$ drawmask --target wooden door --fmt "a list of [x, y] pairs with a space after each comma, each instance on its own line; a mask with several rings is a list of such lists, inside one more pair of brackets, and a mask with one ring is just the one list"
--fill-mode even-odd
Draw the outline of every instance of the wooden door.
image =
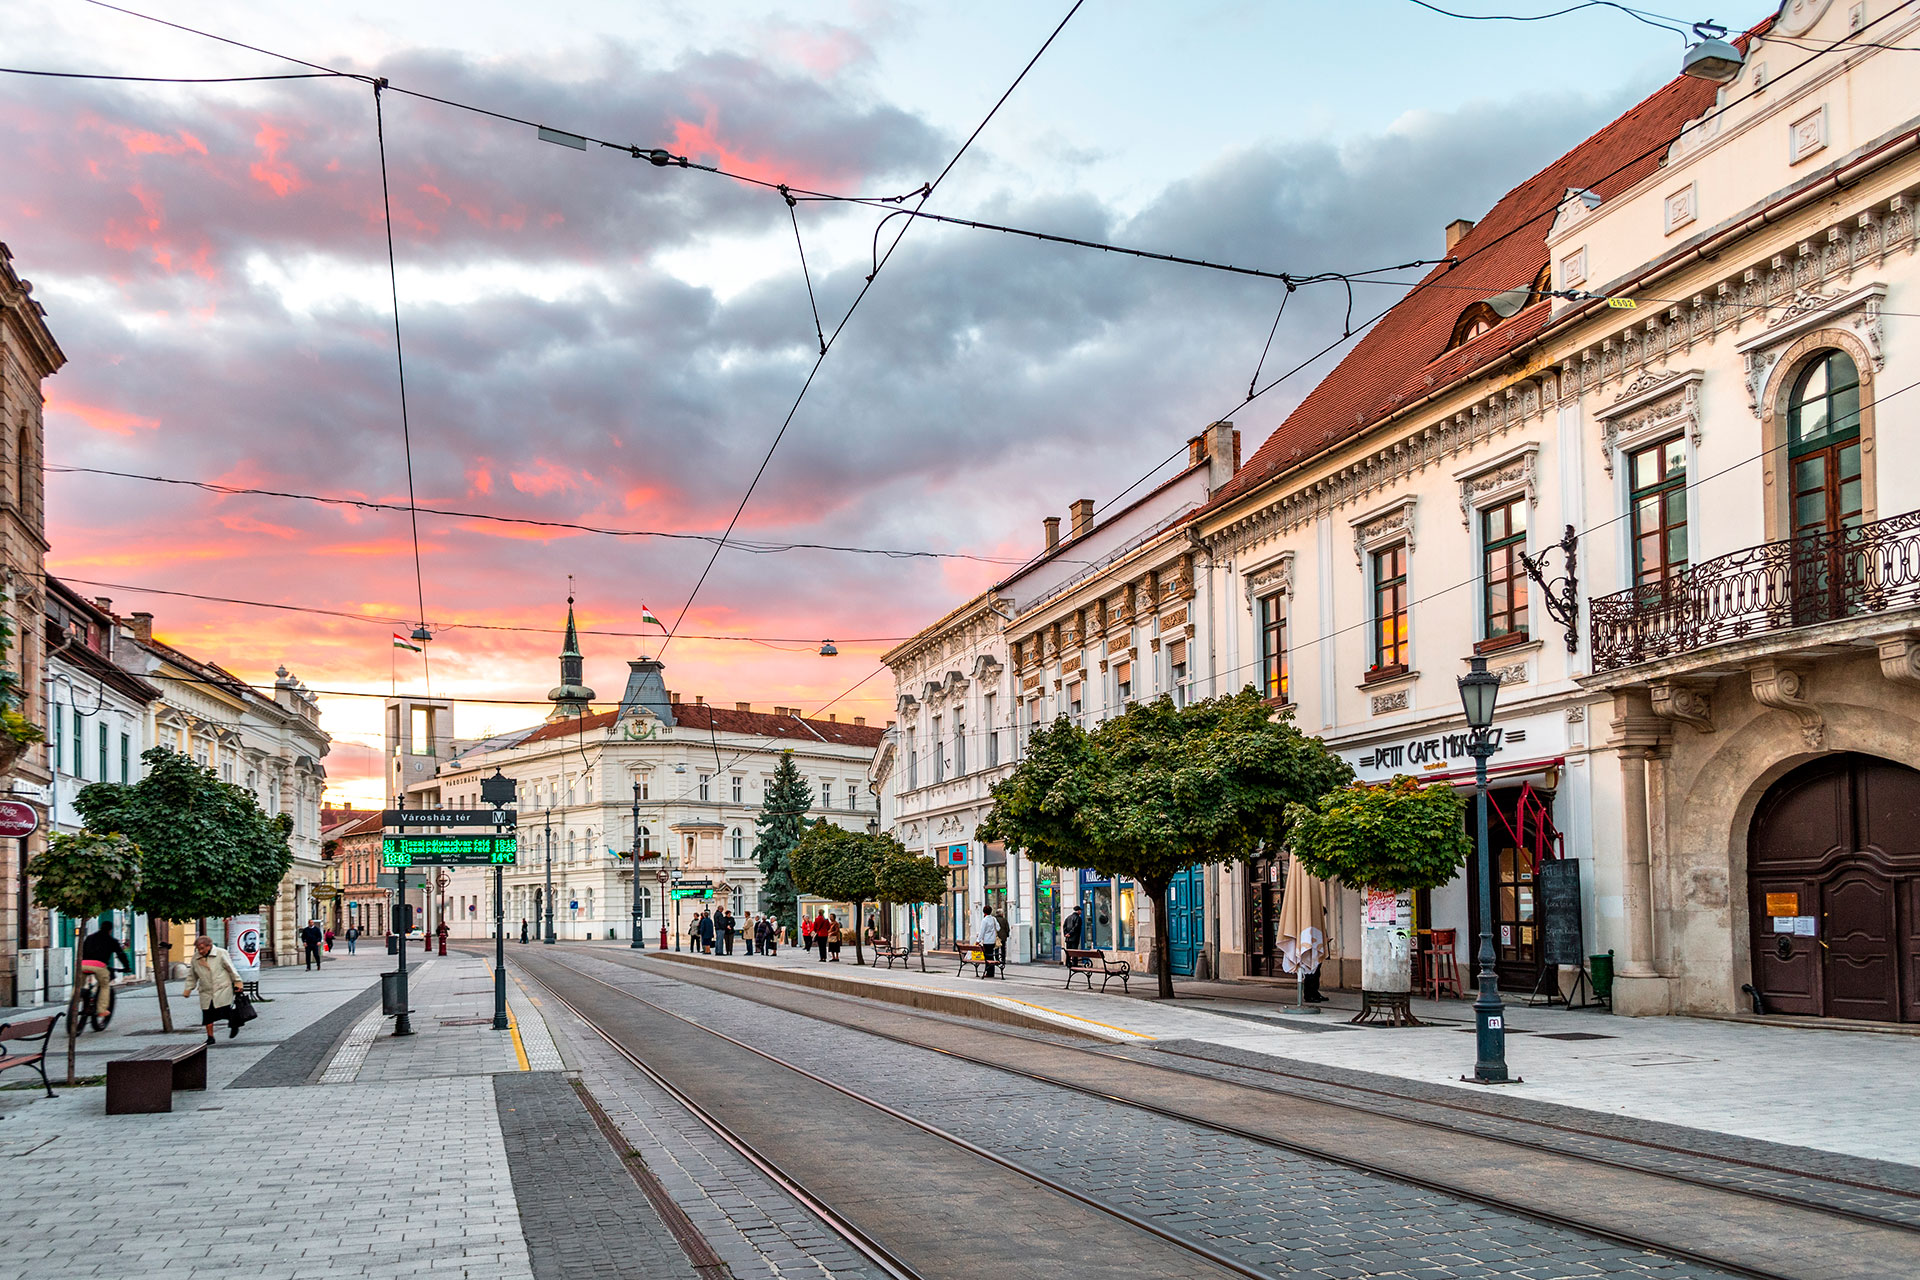
[[1833, 877], [1824, 887], [1822, 921], [1824, 937], [1824, 1011], [1827, 1016], [1878, 1021], [1897, 1021], [1900, 1017], [1899, 983], [1895, 938], [1895, 896], [1889, 879], [1864, 869], [1850, 868]]

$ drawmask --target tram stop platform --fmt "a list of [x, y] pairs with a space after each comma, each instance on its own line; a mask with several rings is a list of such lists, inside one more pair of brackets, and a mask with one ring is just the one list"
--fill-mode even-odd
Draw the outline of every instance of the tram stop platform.
[[[1920, 1113], [1920, 1036], [1680, 1016], [1641, 1018], [1614, 1015], [1601, 1008], [1529, 1007], [1524, 997], [1506, 997], [1507, 1063], [1522, 1083], [1494, 1091], [1503, 1096], [1920, 1166], [1920, 1129], [1886, 1122], [1889, 1116]], [[1353, 1025], [1360, 994], [1333, 990], [1315, 1015], [1297, 1014], [1292, 981], [1204, 982], [1175, 979], [1175, 1000], [1158, 1000], [1155, 976], [1134, 973], [1124, 995], [1118, 981], [1089, 993], [1058, 964], [1013, 964], [992, 980], [957, 972], [953, 954], [929, 953], [923, 974], [916, 958], [907, 968], [858, 965], [849, 944], [837, 964], [791, 946], [774, 956], [646, 952], [656, 958], [949, 1014], [1234, 1062], [1246, 1055], [1486, 1095], [1486, 1087], [1460, 1080], [1475, 1066], [1472, 1000], [1412, 1000], [1418, 1028]]]

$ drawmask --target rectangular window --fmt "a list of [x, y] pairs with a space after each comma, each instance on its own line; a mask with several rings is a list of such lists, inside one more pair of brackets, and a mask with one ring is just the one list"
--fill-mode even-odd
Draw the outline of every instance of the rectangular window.
[[1187, 641], [1177, 640], [1168, 645], [1169, 681], [1176, 706], [1185, 707], [1188, 697], [1188, 669]]
[[967, 772], [966, 739], [966, 725], [962, 722], [956, 721], [954, 729], [954, 751], [955, 773], [956, 777], [964, 776]]
[[1123, 708], [1125, 703], [1132, 697], [1132, 670], [1130, 661], [1122, 661], [1114, 665], [1116, 702]]
[[650, 799], [650, 777], [643, 774], [639, 782], [640, 795], [642, 800]]
[[1684, 438], [1676, 437], [1630, 454], [1628, 461], [1633, 549], [1633, 585], [1638, 586], [1664, 583], [1685, 569], [1688, 561], [1686, 505], [1686, 454]]
[[1523, 495], [1480, 512], [1483, 547], [1483, 603], [1484, 641], [1489, 644], [1523, 641], [1527, 635], [1528, 579], [1521, 558], [1526, 548], [1527, 498]]
[[700, 801], [711, 801], [711, 786], [712, 776], [703, 773], [697, 775], [698, 797]]
[[1284, 704], [1290, 702], [1286, 601], [1285, 593], [1275, 593], [1259, 599], [1260, 652], [1260, 687], [1263, 697]]
[[98, 727], [98, 765], [97, 780], [104, 782], [108, 780], [109, 774], [109, 727], [103, 722]]
[[906, 733], [907, 751], [907, 785], [909, 789], [918, 788], [918, 759], [914, 731], [910, 729]]
[[847, 808], [851, 811], [857, 811], [859, 807], [859, 796], [857, 784], [850, 780], [847, 784]]
[[1410, 647], [1407, 549], [1405, 543], [1396, 543], [1372, 553], [1373, 621], [1374, 625], [1373, 668], [1374, 673], [1391, 674], [1406, 671]]
[[992, 693], [983, 696], [983, 719], [985, 726], [985, 765], [989, 768], [996, 766], [999, 762], [998, 736], [994, 718], [996, 698]]
[[58, 771], [65, 769], [64, 734], [63, 730], [64, 718], [59, 714], [57, 706], [49, 718], [52, 724], [53, 734], [52, 752], [54, 768]]
[[821, 806], [823, 810], [830, 809], [832, 805], [832, 783], [828, 781], [821, 781], [820, 788]]
[[130, 780], [130, 735], [122, 733], [119, 740], [120, 750], [119, 756], [120, 764], [120, 782], [126, 785]]
[[1078, 681], [1068, 686], [1067, 692], [1069, 712], [1070, 717], [1078, 724], [1082, 713], [1082, 686]]
[[585, 803], [590, 804], [594, 803], [594, 794], [595, 782], [593, 774], [589, 773], [583, 777], [583, 799]]
[[936, 783], [943, 782], [945, 775], [944, 758], [945, 748], [940, 717], [934, 717], [931, 721], [930, 744], [934, 752], [932, 781]]
[[84, 778], [84, 754], [85, 746], [83, 718], [75, 708], [72, 712], [72, 773], [77, 778]]
[[733, 775], [730, 780], [731, 794], [732, 801], [737, 804], [743, 802], [744, 786], [744, 779], [738, 775]]

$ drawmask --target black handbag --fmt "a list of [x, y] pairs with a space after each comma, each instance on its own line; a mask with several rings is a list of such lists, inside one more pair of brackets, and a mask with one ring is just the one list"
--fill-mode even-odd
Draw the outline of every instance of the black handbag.
[[236, 1028], [259, 1017], [252, 1001], [244, 992], [236, 993], [229, 1018], [230, 1025]]

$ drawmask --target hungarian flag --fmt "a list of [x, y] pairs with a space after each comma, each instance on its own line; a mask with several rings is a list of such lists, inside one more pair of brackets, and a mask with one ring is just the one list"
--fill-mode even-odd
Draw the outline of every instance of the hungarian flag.
[[646, 605], [642, 604], [641, 613], [643, 623], [649, 623], [657, 626], [661, 626], [663, 630], [665, 629], [660, 620]]
[[415, 652], [423, 652], [422, 647], [412, 642], [407, 638], [398, 633], [393, 633], [392, 639], [394, 648], [403, 649]]

